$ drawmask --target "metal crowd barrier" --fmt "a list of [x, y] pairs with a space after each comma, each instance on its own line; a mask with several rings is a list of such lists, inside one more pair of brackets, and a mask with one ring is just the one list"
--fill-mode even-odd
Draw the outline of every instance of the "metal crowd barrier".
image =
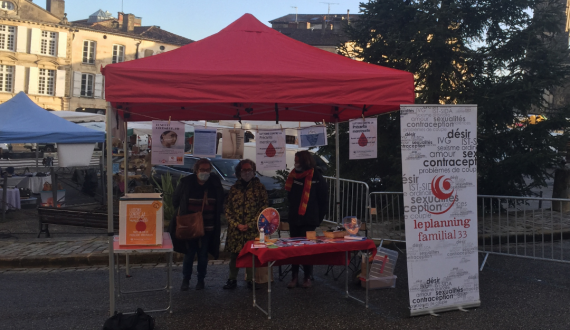
[[[529, 197], [478, 195], [478, 236], [479, 252], [486, 254], [483, 267], [488, 254], [495, 254], [542, 260], [570, 263], [570, 199], [564, 199]], [[405, 227], [402, 192], [372, 192], [370, 196], [370, 236], [376, 240], [398, 242], [405, 242]]]
[[[336, 177], [325, 177], [327, 183], [329, 188], [329, 204], [328, 211], [325, 217], [325, 221], [332, 224], [339, 224], [344, 216], [354, 216], [361, 220], [362, 223], [366, 224], [365, 227], [369, 225], [369, 197], [369, 186], [364, 182], [345, 179], [340, 179], [340, 192], [336, 191]], [[338, 215], [336, 205], [336, 199], [337, 193], [340, 194], [340, 218]]]

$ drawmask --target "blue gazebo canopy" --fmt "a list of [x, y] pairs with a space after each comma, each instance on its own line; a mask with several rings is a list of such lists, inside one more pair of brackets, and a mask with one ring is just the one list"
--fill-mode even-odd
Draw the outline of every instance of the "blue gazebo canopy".
[[81, 126], [59, 117], [40, 107], [31, 100], [24, 92], [20, 92], [10, 100], [0, 105], [0, 143], [67, 143], [71, 144], [82, 143], [102, 142], [105, 141], [105, 133]]

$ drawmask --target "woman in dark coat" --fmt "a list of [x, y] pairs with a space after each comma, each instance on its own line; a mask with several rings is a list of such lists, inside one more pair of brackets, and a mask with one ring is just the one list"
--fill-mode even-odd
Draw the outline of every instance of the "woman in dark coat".
[[194, 174], [184, 177], [178, 185], [173, 195], [173, 205], [177, 213], [182, 215], [201, 211], [205, 193], [207, 192], [207, 203], [204, 207], [203, 213], [205, 236], [192, 240], [181, 240], [176, 238], [176, 216], [170, 221], [169, 228], [174, 247], [174, 251], [185, 254], [183, 262], [183, 281], [180, 290], [185, 291], [189, 289], [189, 283], [192, 273], [194, 257], [198, 254], [198, 279], [196, 290], [204, 289], [204, 279], [206, 275], [209, 252], [216, 260], [219, 256], [220, 236], [220, 219], [223, 207], [223, 190], [220, 178], [215, 175], [211, 175], [212, 165], [208, 159], [202, 158], [194, 164]]
[[[300, 151], [295, 154], [295, 168], [290, 173], [284, 188], [288, 191], [289, 211], [289, 215], [288, 219], [291, 237], [305, 237], [307, 231], [313, 231], [320, 225], [326, 214], [328, 205], [328, 186], [312, 156], [308, 151]], [[313, 267], [312, 265], [303, 265], [304, 275], [303, 287], [308, 288], [312, 286], [311, 280]], [[288, 284], [288, 288], [295, 288], [298, 284], [298, 277], [299, 265], [292, 265], [292, 281]]]

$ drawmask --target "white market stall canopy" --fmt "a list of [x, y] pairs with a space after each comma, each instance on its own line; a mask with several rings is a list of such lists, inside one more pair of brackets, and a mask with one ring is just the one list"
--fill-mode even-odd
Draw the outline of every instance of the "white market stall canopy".
[[63, 111], [52, 111], [51, 113], [61, 118], [63, 118], [71, 122], [77, 123], [98, 122], [105, 122], [105, 116], [100, 114], [87, 113], [83, 112]]

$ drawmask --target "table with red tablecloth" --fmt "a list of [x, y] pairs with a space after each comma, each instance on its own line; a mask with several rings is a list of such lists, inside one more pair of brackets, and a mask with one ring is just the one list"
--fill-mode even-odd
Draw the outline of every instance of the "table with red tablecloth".
[[[376, 253], [376, 246], [373, 241], [369, 239], [363, 240], [345, 241], [341, 239], [335, 242], [331, 242], [272, 248], [253, 248], [254, 241], [247, 242], [241, 251], [236, 261], [236, 266], [240, 268], [251, 267], [268, 267], [268, 278], [271, 279], [270, 273], [272, 266], [277, 265], [296, 264], [303, 265], [341, 265], [348, 266], [350, 252], [357, 251], [364, 251], [367, 256], [370, 252], [374, 257]], [[253, 295], [254, 306], [263, 311], [271, 320], [271, 282], [269, 279], [268, 284], [268, 310], [266, 311], [256, 304], [255, 291], [255, 284], [254, 282]], [[346, 288], [346, 296], [365, 303], [368, 308], [368, 285], [366, 287], [366, 301], [364, 302], [349, 295], [348, 290], [348, 271], [345, 282]], [[366, 282], [368, 283], [368, 274], [366, 274]], [[323, 240], [326, 238], [318, 238]]]

